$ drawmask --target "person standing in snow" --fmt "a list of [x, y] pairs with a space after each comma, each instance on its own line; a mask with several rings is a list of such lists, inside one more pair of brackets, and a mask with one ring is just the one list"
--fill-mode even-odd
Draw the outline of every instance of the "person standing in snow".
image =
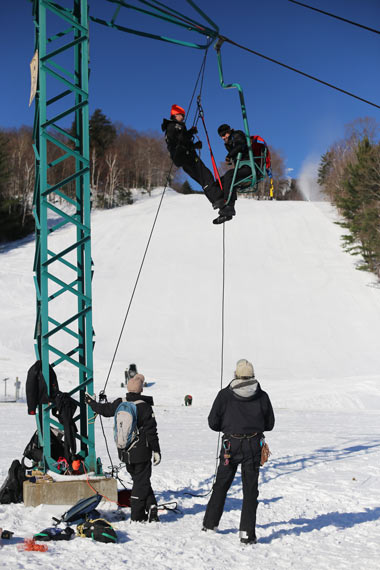
[[[193, 137], [198, 132], [196, 125], [187, 130], [184, 120], [185, 116], [185, 110], [181, 107], [177, 105], [172, 105], [171, 110], [170, 119], [164, 118], [161, 127], [162, 130], [165, 134], [165, 138], [168, 150], [175, 166], [182, 167], [185, 172], [200, 185], [209, 201], [213, 204], [222, 197], [221, 191], [219, 187], [214, 185], [215, 181], [213, 175], [196, 153], [196, 150], [202, 148], [202, 141], [194, 142]], [[219, 201], [214, 208], [220, 207]]]
[[241, 467], [241, 473], [243, 488], [243, 501], [240, 522], [240, 541], [245, 544], [253, 544], [257, 542], [255, 533], [258, 490], [258, 482], [261, 459], [261, 447], [264, 437], [263, 432], [272, 430], [275, 422], [273, 409], [268, 394], [262, 390], [255, 376], [252, 364], [243, 358], [237, 362], [235, 377], [226, 388], [220, 390], [214, 402], [208, 418], [209, 427], [213, 430], [223, 433], [220, 461], [212, 494], [205, 513], [202, 531], [216, 530], [223, 512], [226, 496], [235, 476], [239, 463]]
[[[152, 406], [154, 405], [152, 397], [142, 395], [145, 379], [142, 374], [137, 374], [128, 380], [126, 400], [130, 402], [140, 402], [136, 405], [137, 411], [137, 426], [139, 433], [137, 442], [129, 451], [118, 450], [120, 459], [126, 463], [126, 468], [133, 481], [131, 496], [131, 521], [144, 522], [142, 521], [158, 522], [157, 503], [150, 481], [152, 466], [151, 460], [153, 455], [153, 466], [159, 465], [161, 459], [161, 455], [156, 422]], [[121, 397], [110, 403], [98, 403], [87, 393], [84, 399], [94, 412], [106, 417], [113, 417], [122, 399]]]

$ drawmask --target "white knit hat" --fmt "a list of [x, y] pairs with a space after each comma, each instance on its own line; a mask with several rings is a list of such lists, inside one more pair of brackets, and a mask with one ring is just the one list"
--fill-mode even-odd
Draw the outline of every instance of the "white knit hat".
[[254, 378], [255, 374], [254, 373], [254, 369], [252, 363], [251, 363], [245, 359], [242, 359], [237, 362], [236, 367], [235, 374], [235, 378]]
[[133, 377], [128, 380], [127, 387], [128, 392], [136, 393], [140, 394], [143, 390], [144, 383], [145, 381], [145, 377], [141, 374], [135, 374]]

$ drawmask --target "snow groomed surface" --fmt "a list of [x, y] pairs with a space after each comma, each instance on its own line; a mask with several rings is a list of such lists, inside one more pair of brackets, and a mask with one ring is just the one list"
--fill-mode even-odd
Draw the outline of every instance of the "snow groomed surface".
[[[237, 201], [237, 217], [226, 225], [226, 269], [224, 386], [231, 379], [236, 359], [247, 358], [253, 362], [259, 380], [272, 399], [277, 419], [274, 431], [267, 436], [273, 455], [261, 475], [256, 547], [241, 547], [237, 533], [241, 500], [240, 476], [231, 489], [218, 535], [200, 532], [207, 498], [188, 498], [183, 492], [206, 493], [210, 488], [215, 467], [216, 435], [207, 428], [207, 414], [220, 385], [222, 253], [222, 228], [211, 225], [212, 211], [202, 196], [184, 196], [167, 192], [107, 390], [109, 399], [120, 395], [125, 368], [133, 361], [149, 380], [146, 392], [154, 397], [163, 458], [151, 479], [159, 501], [177, 500], [183, 515], [164, 514], [160, 525], [131, 526], [128, 519], [114, 523], [121, 543], [109, 546], [79, 538], [69, 543], [50, 543], [48, 553], [17, 552], [16, 541], [50, 526], [52, 516], [61, 515], [65, 508], [42, 506], [33, 510], [22, 505], [0, 506], [0, 526], [16, 532], [14, 538], [0, 549], [0, 565], [10, 568], [73, 567], [188, 568], [285, 568], [378, 568], [380, 517], [380, 422], [380, 289], [372, 275], [355, 270], [355, 259], [342, 251], [335, 213], [327, 203]], [[131, 206], [93, 215], [95, 366], [95, 385], [98, 392], [103, 386], [159, 200], [158, 191]], [[0, 368], [1, 378], [19, 376], [24, 383], [27, 369], [33, 363], [34, 293], [32, 278], [34, 242], [26, 240], [0, 252], [1, 299]], [[19, 458], [35, 427], [24, 403], [1, 404], [1, 431], [0, 480], [4, 479], [13, 458]], [[76, 382], [62, 365], [58, 371], [61, 389], [69, 390]], [[97, 423], [97, 453], [108, 467], [104, 441]], [[112, 419], [104, 421], [114, 462], [118, 463], [112, 437]], [[114, 505], [102, 504], [101, 513], [111, 521], [118, 518]], [[193, 407], [184, 407], [182, 400], [187, 392], [193, 395]], [[56, 234], [57, 242], [66, 228]]]

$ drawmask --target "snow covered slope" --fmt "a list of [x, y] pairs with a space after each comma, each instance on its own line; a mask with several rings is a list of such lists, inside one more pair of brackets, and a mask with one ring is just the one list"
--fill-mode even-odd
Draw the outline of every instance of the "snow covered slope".
[[[258, 527], [259, 542], [254, 551], [240, 548], [237, 536], [241, 493], [239, 479], [231, 490], [219, 534], [211, 536], [199, 532], [207, 498], [188, 498], [182, 492], [191, 489], [204, 494], [210, 487], [215, 465], [216, 434], [207, 429], [207, 414], [220, 384], [223, 228], [211, 225], [213, 213], [203, 196], [166, 193], [107, 388], [109, 398], [120, 394], [125, 367], [134, 361], [150, 383], [146, 392], [154, 396], [164, 461], [154, 470], [153, 483], [160, 500], [178, 499], [183, 515], [163, 515], [162, 524], [136, 528], [127, 521], [116, 524], [122, 542], [117, 546], [94, 544], [81, 538], [67, 544], [52, 544], [48, 553], [17, 554], [15, 543], [2, 547], [0, 561], [11, 568], [35, 568], [43, 556], [45, 568], [67, 565], [67, 555], [84, 567], [185, 568], [252, 568], [254, 555], [258, 568], [346, 568], [348, 557], [351, 569], [377, 568], [379, 523], [380, 369], [380, 289], [372, 275], [354, 270], [354, 259], [340, 249], [340, 229], [333, 209], [326, 203], [238, 200], [236, 218], [225, 225], [225, 309], [224, 386], [231, 379], [236, 361], [242, 357], [253, 361], [258, 378], [271, 397], [278, 420], [274, 432], [268, 436], [274, 455], [262, 474]], [[93, 286], [96, 391], [102, 390], [159, 201], [159, 190], [152, 196], [127, 207], [93, 214], [93, 255], [95, 266]], [[34, 362], [33, 337], [35, 305], [32, 272], [34, 242], [26, 240], [0, 252], [0, 279], [1, 285], [0, 378], [18, 376], [24, 381], [28, 367]], [[12, 459], [20, 455], [35, 426], [22, 404], [0, 404], [3, 439], [0, 464], [2, 480]], [[0, 506], [0, 525], [26, 537], [49, 525], [58, 508], [27, 509], [19, 505], [11, 507]], [[63, 365], [58, 370], [61, 388], [68, 389], [76, 382]], [[97, 454], [109, 465], [100, 429], [97, 433]], [[183, 396], [193, 394], [193, 408], [183, 408]], [[103, 515], [116, 516], [113, 505], [104, 505]], [[58, 243], [68, 230], [64, 228], [53, 237]], [[110, 439], [113, 423], [105, 422]]]

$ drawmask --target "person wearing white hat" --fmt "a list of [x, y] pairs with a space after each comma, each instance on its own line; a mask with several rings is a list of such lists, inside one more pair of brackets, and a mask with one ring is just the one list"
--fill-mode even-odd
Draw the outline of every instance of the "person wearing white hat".
[[[139, 373], [128, 379], [126, 401], [136, 403], [138, 436], [135, 444], [125, 451], [118, 449], [119, 458], [126, 463], [126, 468], [133, 481], [131, 496], [131, 521], [142, 522], [158, 522], [157, 502], [150, 481], [152, 469], [152, 455], [153, 457], [153, 465], [158, 465], [161, 460], [161, 454], [157, 430], [157, 426], [153, 409], [154, 402], [151, 396], [142, 395], [145, 379], [143, 375]], [[119, 398], [112, 402], [102, 403], [96, 402], [92, 396], [85, 394], [85, 400], [95, 413], [108, 417], [114, 416], [123, 400]]]
[[223, 511], [227, 493], [234, 479], [239, 463], [241, 467], [241, 473], [243, 488], [243, 501], [240, 522], [240, 541], [245, 544], [253, 544], [257, 541], [255, 532], [258, 491], [258, 482], [261, 459], [261, 449], [264, 439], [263, 432], [272, 430], [275, 422], [274, 413], [268, 394], [262, 390], [259, 383], [256, 379], [252, 363], [245, 359], [241, 359], [237, 363], [234, 378], [227, 387], [219, 391], [211, 409], [208, 419], [209, 426], [213, 431], [223, 432], [222, 446], [219, 465], [211, 497], [207, 506], [203, 522], [203, 531], [217, 530]]

